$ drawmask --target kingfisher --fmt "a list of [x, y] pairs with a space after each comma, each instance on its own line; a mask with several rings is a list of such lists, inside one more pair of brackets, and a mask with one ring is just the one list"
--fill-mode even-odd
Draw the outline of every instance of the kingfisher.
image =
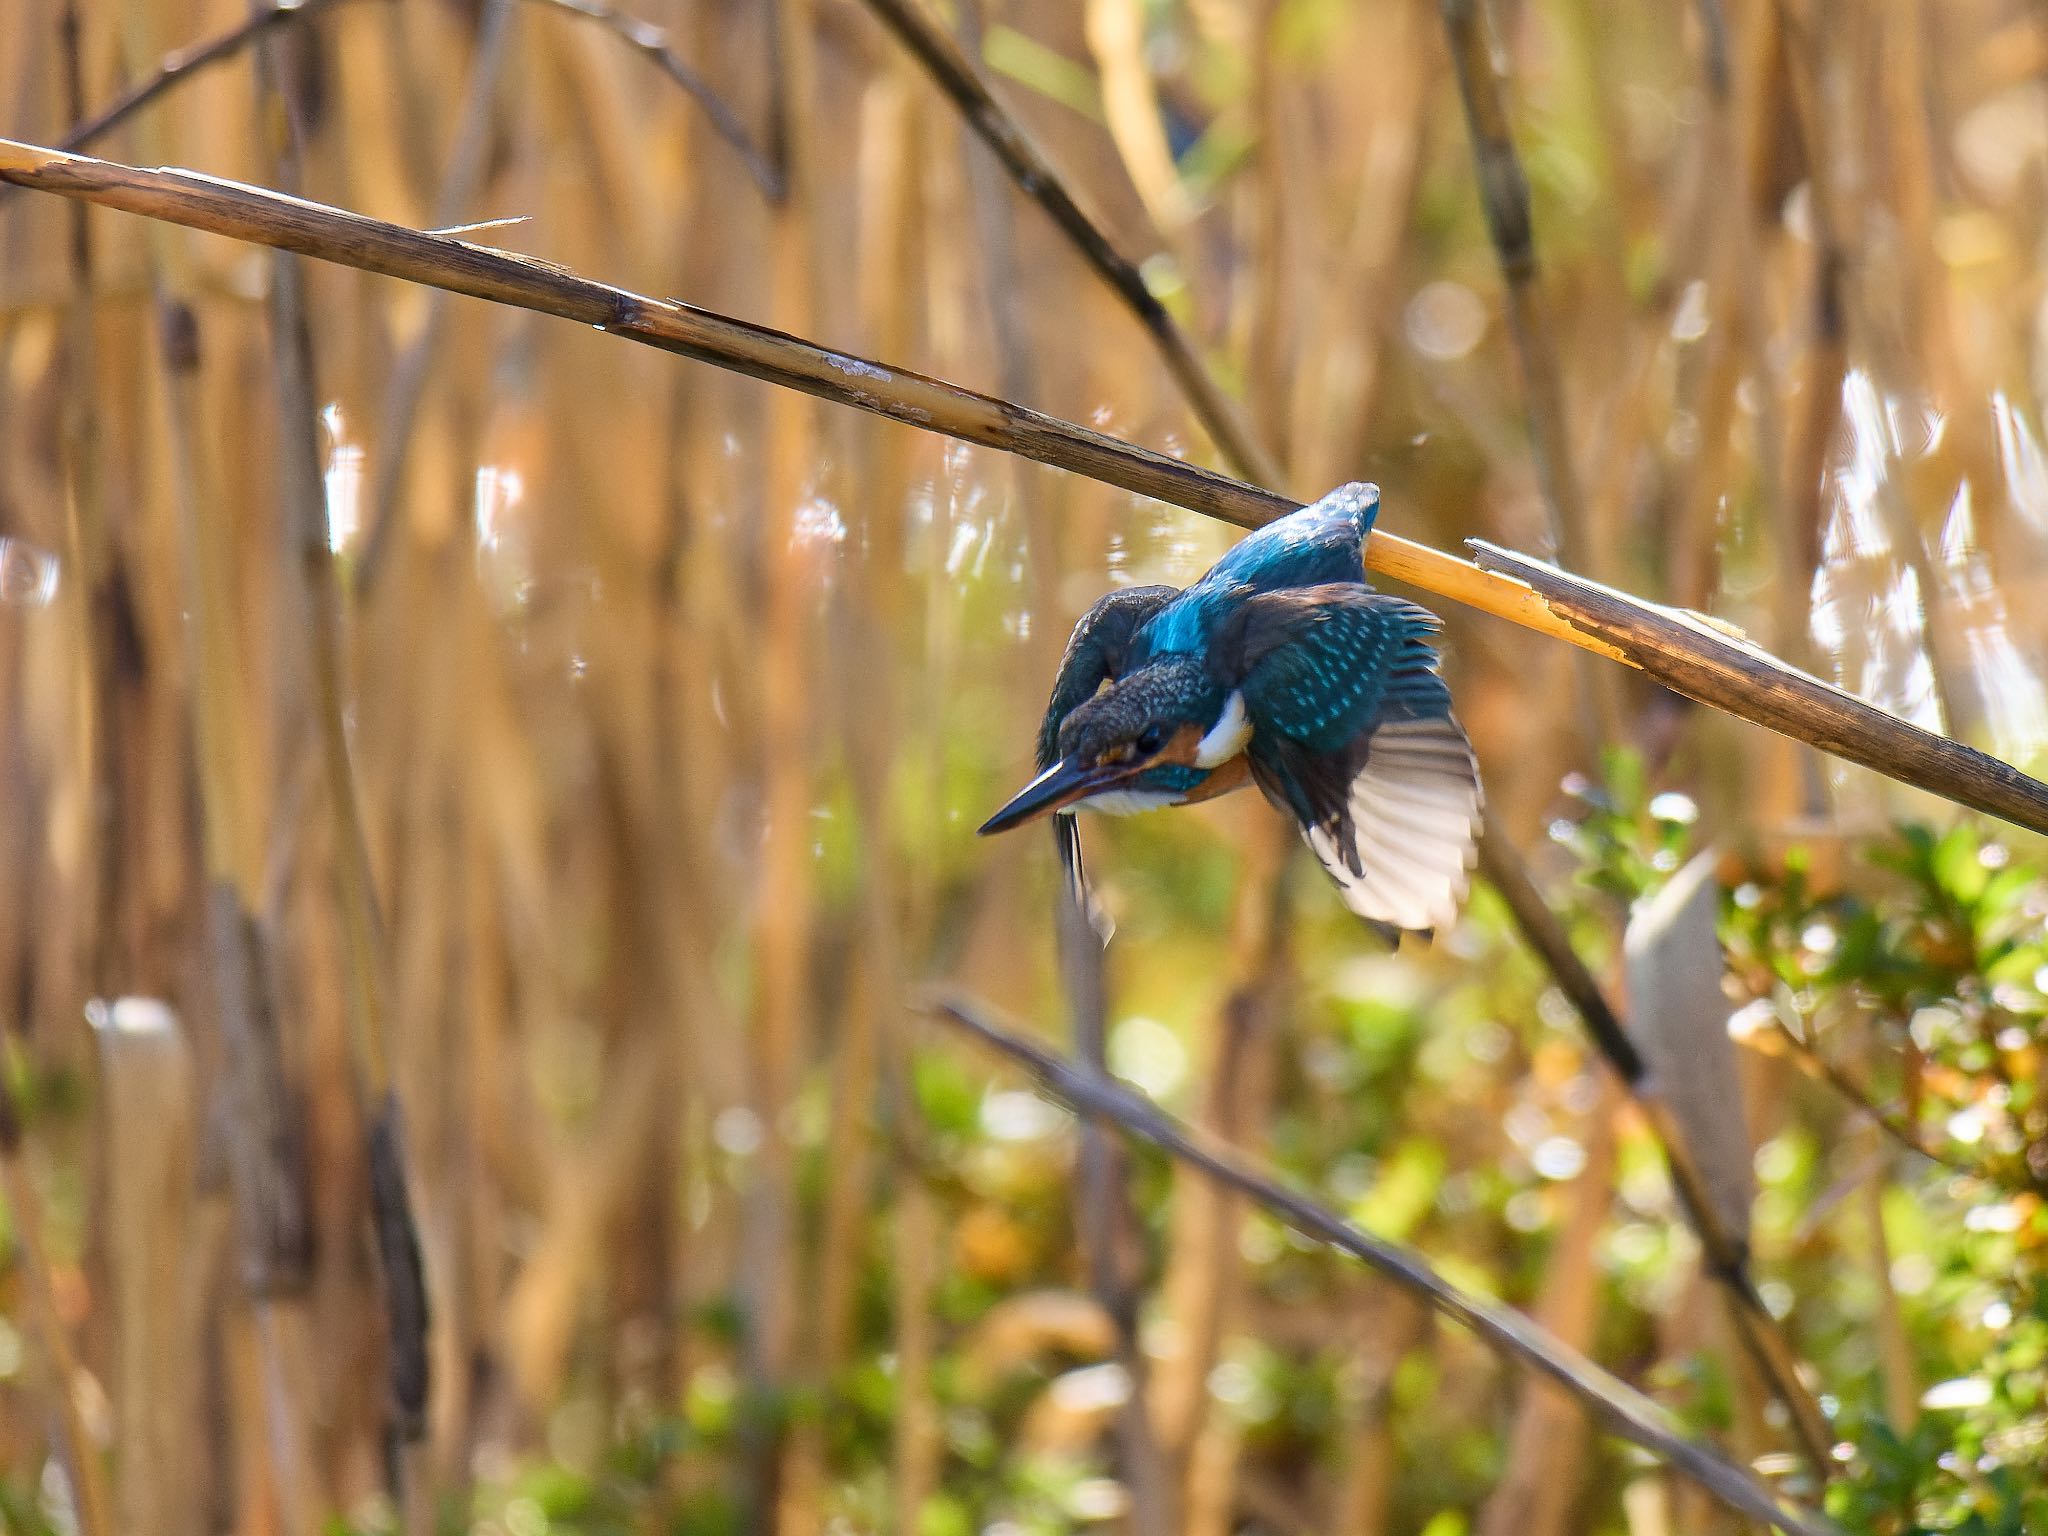
[[1037, 739], [1037, 775], [978, 830], [988, 836], [1054, 813], [1071, 850], [1074, 810], [1126, 813], [1204, 801], [1252, 784], [1294, 822], [1350, 909], [1389, 940], [1450, 926], [1466, 895], [1481, 819], [1482, 795], [1475, 755], [1453, 712], [1434, 642], [1442, 624], [1428, 609], [1368, 586], [1362, 553], [1381, 504], [1376, 486], [1353, 482], [1249, 535], [1190, 587], [1150, 586], [1114, 590], [1083, 614], [1066, 648]]

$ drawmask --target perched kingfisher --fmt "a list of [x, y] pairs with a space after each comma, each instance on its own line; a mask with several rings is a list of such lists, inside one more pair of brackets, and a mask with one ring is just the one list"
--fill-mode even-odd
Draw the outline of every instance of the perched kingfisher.
[[1253, 533], [1187, 590], [1156, 586], [1122, 589], [1103, 597], [1080, 619], [1066, 649], [1037, 741], [1038, 775], [979, 829], [986, 836], [1056, 812], [1071, 835], [1071, 811], [1082, 807], [1119, 813], [1197, 802], [1255, 783], [1275, 806], [1293, 817], [1350, 909], [1394, 941], [1405, 930], [1427, 934], [1454, 921], [1467, 890], [1483, 805], [1476, 761], [1438, 670], [1436, 616], [1412, 603], [1368, 588], [1362, 550], [1380, 507], [1377, 487], [1353, 482]]

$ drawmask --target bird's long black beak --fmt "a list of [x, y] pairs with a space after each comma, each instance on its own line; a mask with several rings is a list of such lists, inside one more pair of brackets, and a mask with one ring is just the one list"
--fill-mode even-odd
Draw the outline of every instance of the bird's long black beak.
[[1013, 797], [978, 829], [979, 835], [991, 835], [1006, 831], [1058, 810], [1118, 782], [1129, 771], [1126, 765], [1087, 766], [1066, 758], [1041, 773]]

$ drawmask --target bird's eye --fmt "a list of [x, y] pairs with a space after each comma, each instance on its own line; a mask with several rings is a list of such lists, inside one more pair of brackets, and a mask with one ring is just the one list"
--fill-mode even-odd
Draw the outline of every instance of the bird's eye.
[[1154, 725], [1144, 729], [1136, 739], [1135, 746], [1140, 753], [1148, 756], [1157, 753], [1165, 745], [1165, 734], [1162, 727]]

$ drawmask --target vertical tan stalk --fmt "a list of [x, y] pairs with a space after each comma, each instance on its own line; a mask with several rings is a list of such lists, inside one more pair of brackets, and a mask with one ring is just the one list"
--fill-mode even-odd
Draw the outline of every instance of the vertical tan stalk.
[[[333, 557], [318, 439], [318, 398], [301, 258], [279, 251], [271, 258], [268, 303], [279, 439], [280, 498], [304, 596], [314, 727], [333, 833], [332, 848], [353, 1073], [363, 1112], [369, 1211], [381, 1282], [392, 1437], [391, 1465], [403, 1524], [410, 1536], [431, 1529], [431, 1505], [418, 1445], [425, 1435], [429, 1377], [427, 1292], [408, 1174], [404, 1127], [391, 1066], [387, 950], [346, 729], [342, 602]], [[295, 190], [301, 178], [301, 102], [276, 82], [280, 62], [272, 57], [259, 72], [259, 92], [273, 102], [273, 164], [283, 186]]]
[[1561, 363], [1551, 319], [1540, 288], [1528, 183], [1515, 147], [1497, 74], [1485, 0], [1441, 0], [1442, 12], [1471, 140], [1482, 205], [1505, 286], [1510, 328], [1523, 371], [1532, 448], [1560, 564], [1589, 574], [1600, 575], [1606, 562], [1586, 565], [1583, 512], [1566, 412]]
[[115, 1418], [118, 1445], [117, 1500], [121, 1530], [132, 1536], [197, 1536], [204, 1526], [202, 1470], [205, 1466], [199, 1283], [218, 1237], [197, 1209], [197, 1093], [192, 1054], [177, 1016], [154, 999], [124, 998], [89, 1010], [98, 1049], [104, 1114], [107, 1181], [105, 1218], [118, 1330]]
[[1397, 1481], [1397, 1447], [1389, 1414], [1394, 1376], [1408, 1353], [1425, 1339], [1429, 1318], [1427, 1310], [1406, 1296], [1381, 1292], [1372, 1296], [1371, 1313], [1378, 1326], [1364, 1330], [1355, 1354], [1359, 1376], [1347, 1416], [1343, 1470], [1334, 1501], [1329, 1528], [1331, 1536], [1381, 1536], [1387, 1527], [1389, 1508]]
[[[1151, 1395], [1163, 1451], [1182, 1498], [1182, 1529], [1187, 1533], [1228, 1531], [1235, 1516], [1240, 1425], [1232, 1415], [1217, 1412], [1209, 1391], [1209, 1380], [1242, 1310], [1246, 1268], [1240, 1244], [1245, 1212], [1242, 1200], [1208, 1181], [1176, 1180], [1163, 1292], [1177, 1347], [1157, 1368]], [[1196, 1124], [1224, 1143], [1254, 1152], [1263, 1144], [1273, 1085], [1272, 1051], [1293, 974], [1288, 939], [1287, 866], [1294, 836], [1279, 818], [1263, 817], [1249, 831], [1227, 974], [1234, 979], [1211, 1028], [1212, 1051], [1202, 1076], [1207, 1088]]]
[[[65, 388], [60, 429], [66, 491], [66, 552], [84, 596], [75, 608], [83, 622], [75, 650], [81, 661], [81, 761], [88, 765], [92, 919], [86, 970], [96, 991], [108, 997], [136, 983], [124, 975], [122, 892], [142, 890], [142, 880], [123, 881], [124, 812], [120, 737], [124, 723], [116, 637], [133, 631], [118, 544], [107, 521], [102, 484], [98, 399], [101, 385], [95, 331], [95, 261], [89, 210], [78, 209], [67, 216], [67, 253], [71, 284], [64, 311]], [[58, 16], [67, 112], [82, 113], [81, 19], [74, 0], [68, 0]]]
[[[1832, 159], [1822, 101], [1822, 33], [1805, 31], [1794, 11], [1795, 0], [1775, 0], [1772, 10], [1791, 86], [1795, 124], [1810, 166], [1808, 207], [1812, 244], [1803, 363], [1799, 369], [1799, 404], [1785, 449], [1783, 523], [1779, 533], [1779, 609], [1776, 648], [1797, 666], [1811, 659], [1810, 613], [1813, 576], [1820, 565], [1827, 465], [1840, 415], [1843, 379], [1847, 364], [1847, 254], [1839, 238]], [[1761, 17], [1758, 24], [1770, 27], [1772, 17]]]
[[[320, 1498], [311, 1462], [305, 1408], [295, 1394], [312, 1239], [300, 1094], [287, 1075], [282, 1030], [273, 995], [271, 937], [259, 921], [264, 885], [262, 810], [252, 729], [243, 705], [252, 695], [235, 625], [234, 525], [201, 461], [200, 328], [181, 295], [189, 290], [182, 248], [164, 232], [152, 232], [151, 253], [166, 413], [165, 439], [170, 499], [175, 510], [190, 678], [191, 735], [197, 770], [207, 976], [226, 1060], [227, 1158], [234, 1193], [240, 1278], [251, 1299], [250, 1329], [230, 1325], [247, 1347], [236, 1380], [254, 1384], [237, 1419], [246, 1491], [268, 1494], [284, 1531], [299, 1536], [314, 1530]], [[129, 6], [130, 44], [148, 50], [151, 28], [147, 8]]]
[[[776, 1405], [797, 1381], [803, 1258], [797, 1232], [796, 1159], [790, 1120], [811, 1028], [808, 980], [813, 920], [809, 770], [812, 724], [810, 618], [816, 582], [799, 527], [818, 437], [813, 403], [779, 392], [769, 403], [764, 446], [758, 646], [759, 751], [765, 820], [753, 916], [755, 1010], [748, 1065], [753, 1112], [760, 1118], [760, 1151], [742, 1201], [741, 1272], [748, 1278], [747, 1371], [760, 1428], [747, 1452], [751, 1466], [746, 1501], [751, 1529], [804, 1536], [819, 1525], [818, 1447], [791, 1437]], [[778, 156], [787, 176], [788, 198], [774, 213], [771, 235], [772, 302], [777, 326], [803, 332], [817, 313], [814, 202], [815, 13], [811, 0], [777, 0], [772, 16]]]
[[[842, 714], [863, 850], [859, 917], [861, 952], [835, 1041], [833, 1110], [827, 1140], [825, 1209], [820, 1244], [818, 1355], [827, 1377], [838, 1374], [855, 1349], [855, 1294], [867, 1252], [860, 1230], [870, 1213], [873, 1129], [879, 1078], [883, 1053], [905, 1053], [901, 1000], [905, 982], [891, 777], [901, 744], [896, 636], [905, 614], [900, 532], [909, 490], [900, 433], [885, 433], [851, 492], [867, 547], [842, 615], [841, 667], [858, 666], [861, 680], [845, 675], [846, 692], [860, 696], [861, 706]], [[914, 167], [909, 139], [908, 93], [900, 74], [889, 69], [866, 92], [861, 117], [859, 283], [866, 327], [878, 342], [899, 347], [908, 339], [908, 186]], [[898, 1375], [899, 1392], [928, 1394], [930, 1383]], [[917, 1170], [905, 1167], [898, 1188], [918, 1182]], [[897, 1497], [921, 1500], [917, 1490], [898, 1490]], [[917, 1262], [898, 1252], [896, 1263]], [[898, 1331], [914, 1324], [899, 1317]]]
[[[1550, 1383], [1528, 1382], [1511, 1436], [1506, 1475], [1485, 1507], [1479, 1526], [1480, 1536], [1563, 1536], [1579, 1490], [1589, 1428], [1582, 1407]], [[1606, 1079], [1598, 1101], [1580, 1128], [1586, 1142], [1586, 1161], [1569, 1194], [1569, 1215], [1556, 1241], [1535, 1315], [1550, 1333], [1574, 1349], [1589, 1347], [1597, 1314], [1601, 1274], [1597, 1259], [1598, 1242], [1611, 1202], [1617, 1144], [1615, 1118], [1620, 1099], [1619, 1085]]]
[[[1129, 1193], [1129, 1153], [1105, 1125], [1085, 1113], [1080, 1122], [1074, 1218], [1091, 1290], [1115, 1326], [1115, 1357], [1126, 1378], [1127, 1396], [1115, 1419], [1120, 1471], [1130, 1499], [1130, 1522], [1134, 1536], [1167, 1536], [1180, 1528], [1173, 1508], [1173, 1489], [1153, 1426], [1140, 1324], [1142, 1245]], [[1108, 1084], [1106, 971], [1102, 942], [1081, 895], [1077, 870], [1057, 882], [1058, 949], [1077, 1056], [1094, 1079]], [[1056, 817], [1055, 847], [1063, 861], [1074, 856], [1072, 840], [1060, 834]]]
[[[364, 538], [355, 573], [357, 602], [366, 606], [387, 558], [391, 540], [399, 536], [396, 526], [414, 429], [420, 415], [420, 405], [445, 328], [448, 294], [437, 292], [429, 297], [425, 321], [393, 366], [374, 443], [377, 457]], [[467, 216], [483, 181], [485, 154], [491, 142], [492, 108], [506, 50], [513, 0], [488, 0], [482, 11], [459, 119], [433, 208], [434, 227], [451, 227]]]

